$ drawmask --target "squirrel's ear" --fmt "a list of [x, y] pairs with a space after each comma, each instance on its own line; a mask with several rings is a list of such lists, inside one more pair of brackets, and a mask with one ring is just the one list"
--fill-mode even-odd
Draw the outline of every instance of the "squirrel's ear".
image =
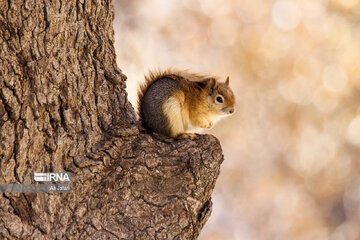
[[225, 83], [228, 87], [229, 85], [229, 75], [226, 79]]
[[208, 84], [207, 85], [209, 89], [209, 95], [214, 95], [214, 94], [218, 87], [218, 83], [216, 79], [215, 78], [211, 78], [208, 80]]
[[214, 94], [218, 87], [218, 83], [216, 79], [214, 78], [207, 78], [201, 81], [202, 82], [197, 82], [197, 83], [200, 87], [204, 89], [208, 89], [209, 93], [209, 95], [214, 95]]

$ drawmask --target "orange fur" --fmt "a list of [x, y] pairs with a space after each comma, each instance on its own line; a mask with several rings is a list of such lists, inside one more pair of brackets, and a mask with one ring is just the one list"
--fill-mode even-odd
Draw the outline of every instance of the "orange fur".
[[[140, 109], [142, 104], [142, 100], [144, 95], [151, 84], [157, 80], [165, 77], [173, 79], [178, 81], [181, 82], [183, 87], [187, 87], [186, 81], [191, 80], [189, 81], [198, 82], [208, 77], [209, 76], [197, 74], [186, 72], [188, 71], [178, 71], [170, 69], [166, 69], [168, 70], [162, 71], [157, 70], [151, 71], [150, 70], [148, 76], [145, 76], [145, 81], [141, 84], [140, 85], [138, 92], [138, 112], [140, 116]], [[141, 115], [140, 118], [141, 120]]]
[[[145, 77], [145, 82], [141, 84], [138, 93], [138, 111], [142, 122], [143, 117], [141, 114], [141, 109], [143, 98], [149, 86], [157, 80], [163, 78], [170, 78], [180, 83], [183, 89], [181, 90], [177, 90], [171, 94], [171, 97], [162, 103], [162, 111], [167, 119], [171, 137], [176, 137], [183, 133], [190, 132], [198, 128], [211, 128], [216, 121], [222, 116], [225, 116], [223, 108], [234, 108], [235, 100], [234, 96], [229, 86], [229, 80], [227, 77], [226, 82], [220, 82], [214, 77], [190, 73], [185, 71], [177, 71], [167, 70], [162, 72], [158, 71], [149, 72], [149, 76]], [[223, 96], [224, 100], [224, 104], [215, 103], [216, 94]], [[211, 89], [215, 89], [214, 96], [211, 93]], [[213, 88], [211, 88], [211, 84], [213, 84]]]

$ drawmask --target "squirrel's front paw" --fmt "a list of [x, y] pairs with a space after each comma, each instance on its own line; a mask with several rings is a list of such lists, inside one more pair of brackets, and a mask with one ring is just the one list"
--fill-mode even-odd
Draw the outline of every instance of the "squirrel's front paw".
[[201, 128], [205, 128], [208, 129], [212, 128], [213, 124], [211, 121], [204, 121], [200, 126]]

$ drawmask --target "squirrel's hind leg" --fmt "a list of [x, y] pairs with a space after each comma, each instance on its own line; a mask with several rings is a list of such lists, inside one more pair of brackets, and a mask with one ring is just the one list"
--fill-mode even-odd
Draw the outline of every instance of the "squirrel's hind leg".
[[181, 112], [182, 100], [183, 96], [180, 95], [182, 94], [175, 94], [164, 102], [162, 106], [164, 114], [165, 115], [167, 119], [171, 137], [175, 137], [185, 132], [182, 116]]
[[199, 134], [191, 133], [183, 133], [179, 135], [175, 138], [178, 139], [187, 139], [194, 140], [198, 135]]

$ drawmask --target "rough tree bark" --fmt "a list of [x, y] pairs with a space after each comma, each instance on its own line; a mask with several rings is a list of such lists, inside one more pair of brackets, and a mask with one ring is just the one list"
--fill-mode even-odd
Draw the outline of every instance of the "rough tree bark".
[[196, 239], [211, 211], [211, 196], [223, 157], [220, 145], [217, 139], [209, 135], [203, 135], [193, 140], [174, 140], [149, 135], [138, 125], [133, 108], [127, 99], [125, 88], [125, 77], [117, 67], [114, 47], [113, 18], [113, 8], [110, 1], [73, 0], [69, 1], [0, 0], [0, 183], [33, 183], [32, 172], [62, 172], [67, 171], [72, 173], [72, 192], [59, 194], [34, 193], [18, 194], [0, 194], [0, 239]]

